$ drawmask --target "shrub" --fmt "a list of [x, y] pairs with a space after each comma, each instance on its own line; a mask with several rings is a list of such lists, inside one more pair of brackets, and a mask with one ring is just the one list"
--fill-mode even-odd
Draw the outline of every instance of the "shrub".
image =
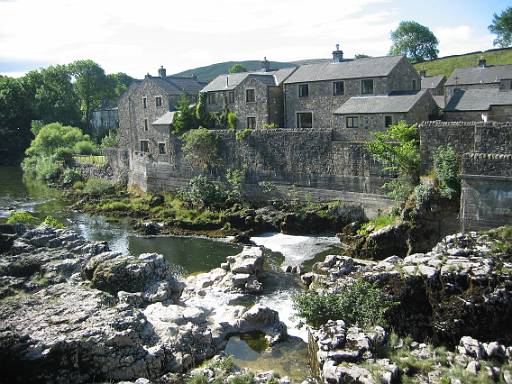
[[264, 129], [275, 129], [279, 128], [277, 124], [275, 123], [264, 123], [263, 126]]
[[60, 229], [65, 228], [65, 226], [55, 218], [51, 216], [47, 216], [43, 222], [43, 224], [44, 224], [53, 228]]
[[375, 219], [363, 224], [357, 233], [361, 235], [366, 235], [371, 232], [379, 230], [389, 225], [393, 225], [399, 220], [399, 216], [394, 215], [390, 214], [388, 215], [378, 215]]
[[44, 156], [46, 157], [41, 157], [36, 160], [36, 164], [34, 170], [37, 179], [48, 182], [56, 182], [60, 178], [62, 171], [63, 166], [62, 162], [58, 161], [52, 157]]
[[343, 320], [362, 327], [377, 325], [386, 326], [387, 324], [385, 317], [386, 313], [394, 304], [387, 299], [385, 294], [373, 284], [360, 279], [350, 284], [343, 287], [338, 293], [332, 294], [325, 293], [319, 294], [310, 292], [294, 297], [294, 306], [298, 312], [298, 314], [306, 319], [307, 323], [315, 327], [325, 324], [329, 320]]
[[86, 141], [84, 140], [76, 143], [73, 148], [74, 153], [80, 155], [93, 155], [97, 153], [97, 149], [95, 145], [90, 141]]
[[418, 207], [424, 203], [428, 201], [434, 196], [435, 192], [434, 186], [430, 183], [422, 183], [415, 188], [416, 206]]
[[210, 170], [220, 164], [219, 150], [220, 142], [220, 138], [214, 133], [204, 128], [200, 127], [200, 128], [191, 130], [182, 135], [182, 139], [184, 143], [182, 148], [186, 158], [193, 167], [197, 167], [205, 171]]
[[226, 196], [217, 185], [208, 180], [205, 176], [199, 176], [192, 178], [189, 182], [189, 184], [178, 192], [178, 196], [186, 203], [190, 206], [196, 207], [200, 209], [205, 207], [220, 208], [224, 206]]
[[101, 140], [101, 148], [113, 148], [118, 146], [119, 144], [119, 137], [115, 131], [111, 130], [110, 130], [106, 136]]
[[208, 384], [209, 381], [207, 376], [205, 374], [201, 373], [197, 374], [195, 374], [190, 377], [186, 382], [188, 384]]
[[113, 193], [115, 190], [115, 186], [111, 181], [100, 178], [92, 178], [87, 181], [83, 189], [84, 193], [92, 195], [100, 195]]
[[226, 117], [227, 123], [227, 128], [230, 130], [235, 130], [237, 127], [237, 117], [235, 112], [228, 112]]
[[56, 150], [54, 155], [53, 157], [57, 160], [61, 161], [65, 164], [70, 164], [72, 163], [74, 151], [72, 149], [65, 147], [61, 147]]
[[36, 225], [40, 223], [39, 219], [32, 215], [30, 212], [26, 211], [18, 211], [12, 213], [7, 220], [8, 225], [9, 224], [15, 224], [17, 223], [29, 225]]
[[459, 161], [457, 154], [453, 148], [449, 146], [439, 146], [433, 156], [434, 169], [439, 183], [440, 196], [450, 199], [454, 198], [459, 195], [461, 186], [460, 182]]
[[68, 186], [76, 184], [75, 183], [83, 180], [81, 173], [75, 169], [71, 168], [68, 168], [63, 171], [62, 177], [62, 181], [65, 186]]
[[233, 377], [228, 381], [228, 384], [253, 384], [254, 382], [254, 375], [251, 373], [247, 372]]
[[236, 133], [236, 140], [239, 142], [245, 141], [251, 134], [252, 133], [252, 129], [248, 128], [246, 128]]

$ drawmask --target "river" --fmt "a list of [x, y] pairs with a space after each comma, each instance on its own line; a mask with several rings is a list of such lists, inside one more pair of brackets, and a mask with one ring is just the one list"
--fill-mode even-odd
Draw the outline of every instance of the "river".
[[[24, 178], [21, 169], [12, 167], [0, 167], [0, 218], [8, 217], [14, 210], [26, 210], [41, 218], [51, 215], [75, 230], [88, 240], [95, 241], [107, 241], [112, 250], [135, 255], [148, 252], [160, 252], [173, 267], [178, 275], [185, 275], [209, 271], [220, 266], [227, 256], [236, 254], [241, 251], [241, 246], [229, 243], [228, 239], [211, 239], [195, 237], [161, 236], [146, 237], [136, 234], [130, 227], [127, 221], [75, 212], [69, 209], [70, 202], [63, 199], [58, 191], [51, 189], [40, 183]], [[254, 300], [268, 305], [279, 312], [280, 318], [287, 324], [290, 336], [288, 341], [279, 344], [270, 349], [262, 348], [257, 336], [231, 337], [225, 351], [232, 354], [237, 365], [259, 371], [272, 370], [281, 375], [288, 375], [294, 383], [302, 381], [309, 373], [307, 362], [307, 348], [305, 331], [299, 327], [300, 320], [295, 315], [292, 304], [292, 297], [301, 291], [302, 287], [298, 278], [281, 272], [280, 265], [311, 265], [314, 260], [322, 258], [331, 251], [340, 241], [334, 237], [291, 236], [278, 233], [269, 233], [251, 238], [258, 245], [264, 247], [267, 263], [268, 276], [263, 280], [265, 292]]]

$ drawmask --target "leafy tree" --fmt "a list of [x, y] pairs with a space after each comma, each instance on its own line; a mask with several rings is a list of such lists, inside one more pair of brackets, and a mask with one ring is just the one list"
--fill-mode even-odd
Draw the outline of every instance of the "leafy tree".
[[498, 46], [503, 48], [508, 47], [512, 45], [512, 7], [508, 7], [499, 15], [495, 13], [493, 17], [492, 24], [488, 28], [490, 32], [497, 35], [497, 37], [493, 43], [494, 46]]
[[457, 196], [459, 196], [461, 187], [459, 164], [460, 160], [455, 150], [450, 146], [439, 146], [435, 152], [433, 158], [434, 168], [439, 184], [439, 189], [441, 196], [451, 199]]
[[385, 184], [385, 188], [388, 189], [390, 195], [397, 200], [403, 199], [410, 191], [419, 181], [420, 158], [419, 143], [419, 134], [416, 125], [408, 125], [404, 120], [390, 126], [386, 131], [374, 133], [374, 140], [367, 143], [367, 148], [374, 158], [383, 165], [385, 170], [387, 170], [398, 173], [398, 180]]
[[86, 127], [90, 128], [91, 113], [93, 109], [100, 107], [107, 94], [108, 86], [108, 81], [104, 71], [101, 66], [91, 60], [79, 60], [70, 64], [69, 67], [75, 81], [75, 89], [80, 101], [80, 106], [82, 113], [82, 117]]
[[77, 125], [81, 122], [81, 115], [78, 96], [76, 94], [71, 79], [71, 73], [68, 67], [64, 65], [57, 65], [29, 72], [23, 77], [22, 81], [32, 101], [34, 114], [33, 118], [40, 121], [45, 124], [58, 121], [64, 124]]
[[89, 136], [84, 134], [79, 128], [68, 126], [64, 126], [59, 123], [52, 123], [42, 127], [38, 134], [32, 142], [26, 152], [28, 156], [47, 156], [54, 155], [59, 148], [73, 148], [77, 143], [90, 141]]
[[20, 80], [2, 76], [0, 76], [0, 165], [19, 161], [21, 158], [25, 149], [29, 144], [32, 137], [31, 129], [32, 110], [29, 96]]
[[216, 134], [205, 128], [200, 127], [200, 128], [188, 131], [182, 137], [184, 143], [182, 148], [186, 158], [193, 167], [197, 167], [202, 171], [211, 171], [217, 167], [220, 163], [219, 149], [220, 143], [220, 139]]
[[183, 93], [180, 98], [178, 102], [177, 107], [178, 112], [174, 119], [172, 126], [172, 131], [175, 133], [181, 133], [198, 127], [198, 123], [197, 121], [195, 112], [192, 107], [191, 109], [190, 100], [187, 94]]
[[390, 55], [398, 55], [402, 54], [413, 61], [421, 61], [435, 59], [438, 57], [439, 50], [437, 48], [439, 42], [430, 29], [414, 21], [402, 21], [396, 30], [391, 32], [391, 39], [393, 43], [390, 50]]
[[236, 64], [235, 64], [229, 69], [229, 73], [240, 73], [247, 72], [247, 68], [242, 65], [243, 64], [238, 63]]
[[105, 97], [106, 98], [105, 103], [111, 105], [115, 105], [120, 96], [122, 95], [135, 80], [135, 79], [125, 73], [120, 72], [113, 74], [107, 74], [107, 87]]
[[199, 93], [198, 100], [196, 107], [195, 116], [197, 120], [198, 125], [205, 127], [210, 127], [211, 122], [210, 119], [209, 113], [208, 113], [206, 104], [207, 98], [207, 93], [205, 92], [201, 92], [203, 93]]

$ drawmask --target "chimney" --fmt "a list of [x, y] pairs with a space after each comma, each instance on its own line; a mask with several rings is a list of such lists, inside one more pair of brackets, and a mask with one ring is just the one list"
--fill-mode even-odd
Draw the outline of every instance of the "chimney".
[[485, 68], [487, 66], [486, 63], [486, 59], [482, 56], [481, 56], [478, 62], [478, 66], [481, 68]]
[[164, 78], [166, 77], [166, 69], [162, 66], [158, 69], [158, 73], [159, 77]]
[[262, 70], [265, 72], [269, 72], [270, 70], [270, 63], [265, 56], [264, 59], [261, 63], [262, 67]]
[[425, 78], [427, 77], [427, 73], [426, 70], [420, 70], [420, 72], [419, 73], [421, 78]]
[[339, 44], [336, 44], [336, 50], [332, 52], [333, 58], [333, 62], [336, 63], [341, 63], [343, 60], [343, 51], [339, 50], [340, 46]]

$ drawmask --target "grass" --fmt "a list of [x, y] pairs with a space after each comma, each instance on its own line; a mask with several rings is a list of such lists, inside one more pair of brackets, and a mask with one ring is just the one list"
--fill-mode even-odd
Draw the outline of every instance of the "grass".
[[374, 220], [369, 221], [361, 226], [361, 227], [357, 232], [358, 234], [363, 236], [368, 234], [379, 230], [389, 225], [392, 225], [397, 223], [399, 219], [399, 216], [391, 214], [386, 215], [381, 215], [377, 216]]
[[506, 49], [488, 51], [457, 56], [448, 57], [416, 64], [414, 65], [417, 71], [426, 70], [428, 76], [443, 75], [448, 78], [455, 68], [475, 67], [477, 64], [480, 57], [483, 56], [487, 61], [487, 65], [495, 65], [512, 64], [512, 51], [511, 47]]
[[75, 162], [83, 164], [90, 164], [100, 166], [106, 165], [107, 164], [107, 160], [106, 156], [100, 155], [74, 155], [73, 158]]

